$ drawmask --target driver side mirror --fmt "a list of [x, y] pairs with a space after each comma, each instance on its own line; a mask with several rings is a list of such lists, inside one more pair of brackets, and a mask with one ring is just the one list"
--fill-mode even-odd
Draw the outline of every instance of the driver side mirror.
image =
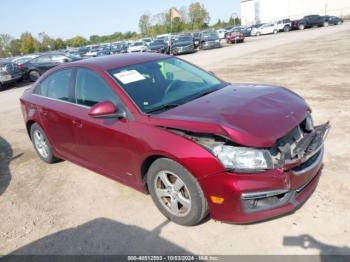
[[88, 114], [93, 118], [101, 119], [112, 118], [125, 118], [126, 116], [126, 112], [118, 109], [117, 105], [115, 105], [110, 101], [106, 101], [95, 104], [94, 106], [92, 106]]

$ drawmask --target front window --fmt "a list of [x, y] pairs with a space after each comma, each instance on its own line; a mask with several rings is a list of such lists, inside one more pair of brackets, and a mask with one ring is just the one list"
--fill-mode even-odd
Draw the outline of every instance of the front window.
[[115, 104], [119, 104], [120, 106], [119, 100], [116, 95], [114, 91], [110, 88], [104, 80], [93, 72], [87, 69], [79, 69], [77, 73], [76, 79], [75, 94], [76, 103], [87, 107], [91, 107], [99, 102], [110, 101]]
[[218, 37], [218, 36], [216, 32], [210, 32], [206, 33], [203, 33], [203, 39], [210, 40], [219, 38]]
[[164, 44], [164, 41], [162, 40], [156, 40], [152, 42], [151, 45], [160, 45]]
[[39, 63], [37, 64], [44, 63], [50, 63], [51, 61], [50, 56], [48, 55], [44, 55], [39, 57], [38, 57], [31, 60], [32, 63]]
[[136, 42], [131, 46], [142, 46], [145, 44], [142, 42]]
[[225, 83], [219, 80], [210, 74], [188, 63], [176, 58], [167, 58], [167, 59], [132, 65], [115, 69], [109, 71], [110, 75], [114, 78], [140, 109], [146, 113], [157, 113], [185, 103], [211, 92], [215, 91], [223, 87]]

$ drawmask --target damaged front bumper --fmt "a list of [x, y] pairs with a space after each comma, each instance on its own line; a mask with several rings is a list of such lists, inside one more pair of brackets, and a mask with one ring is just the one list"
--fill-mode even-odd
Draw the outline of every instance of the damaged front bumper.
[[[282, 167], [271, 170], [267, 170], [257, 174], [247, 174], [232, 172], [226, 172], [208, 177], [204, 178], [199, 181], [206, 194], [208, 201], [212, 218], [223, 221], [238, 223], [249, 223], [267, 219], [285, 214], [293, 211], [306, 201], [316, 187], [320, 177], [323, 164], [322, 163], [324, 151], [324, 142], [330, 127], [329, 123], [313, 128], [306, 132], [293, 131], [285, 137], [276, 145], [279, 149], [280, 155], [284, 163]], [[224, 199], [221, 204], [212, 203], [210, 200], [213, 195]], [[297, 129], [301, 129], [298, 125]]]

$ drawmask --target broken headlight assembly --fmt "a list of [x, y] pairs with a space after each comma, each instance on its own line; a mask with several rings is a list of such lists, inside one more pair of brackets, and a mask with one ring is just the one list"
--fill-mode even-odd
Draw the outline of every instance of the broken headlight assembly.
[[249, 172], [259, 172], [274, 168], [274, 163], [273, 158], [268, 150], [261, 149], [257, 149], [246, 147], [240, 147], [228, 145], [218, 142], [210, 144], [201, 144], [204, 146], [223, 164], [226, 169], [244, 173]]
[[228, 139], [222, 136], [206, 134], [197, 134], [180, 130], [168, 128], [168, 130], [179, 135], [181, 135], [195, 142], [205, 148], [218, 159], [227, 170], [242, 173], [253, 173], [262, 172], [271, 169], [282, 167], [283, 160], [280, 153], [273, 154], [267, 149], [261, 149], [241, 146], [234, 144]]

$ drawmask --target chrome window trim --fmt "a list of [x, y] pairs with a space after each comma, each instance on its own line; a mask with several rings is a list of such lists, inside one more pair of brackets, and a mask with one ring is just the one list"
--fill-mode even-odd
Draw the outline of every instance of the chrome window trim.
[[73, 105], [84, 108], [88, 109], [92, 108], [90, 107], [78, 104], [71, 102], [58, 99], [54, 98], [52, 98], [45, 96], [32, 93], [33, 96], [35, 96], [43, 98], [50, 100], [64, 103]]

